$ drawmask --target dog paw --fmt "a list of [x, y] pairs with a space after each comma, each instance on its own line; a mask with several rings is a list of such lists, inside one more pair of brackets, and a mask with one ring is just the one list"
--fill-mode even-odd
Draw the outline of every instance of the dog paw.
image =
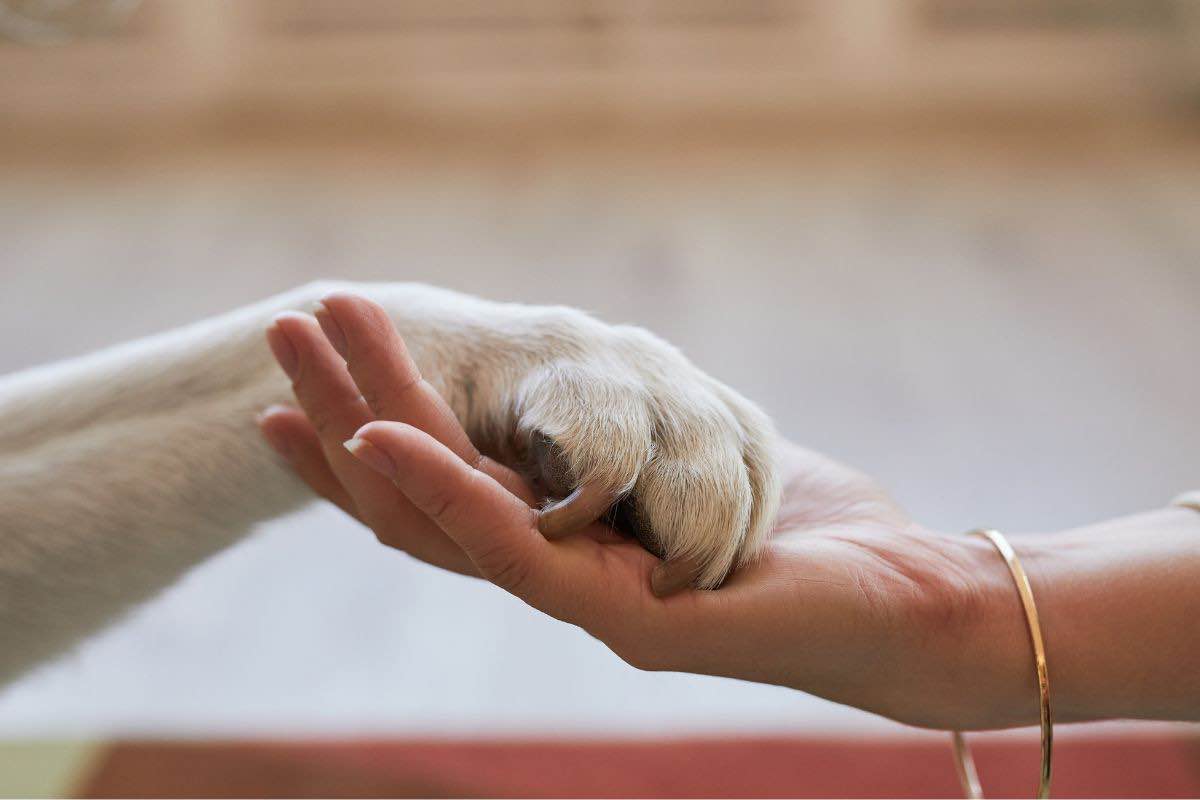
[[471, 400], [481, 441], [503, 439], [501, 458], [518, 465], [548, 502], [541, 515], [541, 531], [552, 539], [572, 532], [602, 516], [673, 566], [674, 583], [712, 589], [720, 584], [732, 568], [751, 559], [766, 540], [778, 506], [780, 484], [773, 458], [774, 430], [768, 418], [755, 405], [693, 366], [678, 350], [645, 330], [627, 326], [608, 326], [570, 309], [553, 309], [524, 340], [533, 343], [504, 378], [490, 380], [493, 414], [480, 414], [478, 389]]
[[393, 318], [422, 374], [446, 400], [477, 447], [484, 453], [523, 472], [544, 500], [539, 527], [550, 538], [565, 536], [603, 517], [669, 563], [671, 584], [715, 589], [732, 569], [752, 559], [766, 542], [778, 508], [781, 488], [775, 460], [775, 431], [765, 414], [741, 395], [702, 372], [674, 347], [639, 327], [609, 325], [572, 308], [504, 304], [418, 284], [360, 284], [349, 288], [379, 301]]

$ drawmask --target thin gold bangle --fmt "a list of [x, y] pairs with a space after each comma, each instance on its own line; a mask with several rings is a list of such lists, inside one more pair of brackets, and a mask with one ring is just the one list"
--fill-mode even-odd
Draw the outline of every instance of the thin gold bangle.
[[[1053, 729], [1046, 655], [1037, 611], [1030, 582], [1015, 552], [1004, 536], [995, 530], [977, 530], [970, 533], [988, 539], [1004, 558], [1020, 596], [1034, 653], [1040, 701], [1041, 753], [1041, 772], [1036, 798], [1049, 798], [1052, 758]], [[970, 750], [961, 732], [954, 731], [952, 738], [958, 774], [966, 796], [972, 800], [982, 798], [983, 794]]]

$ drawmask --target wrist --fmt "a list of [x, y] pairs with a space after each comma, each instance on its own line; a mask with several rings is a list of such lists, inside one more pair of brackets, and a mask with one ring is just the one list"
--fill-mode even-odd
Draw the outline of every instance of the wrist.
[[[1019, 592], [1005, 559], [992, 543], [982, 536], [962, 535], [960, 546], [969, 574], [967, 605], [970, 613], [965, 615], [958, 652], [958, 667], [962, 675], [958, 685], [963, 688], [960, 718], [952, 727], [962, 730], [997, 729], [1037, 724], [1039, 717], [1039, 694], [1034, 653]], [[1030, 551], [1039, 551], [1042, 544], [1029, 537], [1010, 537], [1010, 542], [1026, 570]], [[1032, 589], [1040, 612], [1040, 596], [1036, 583]]]
[[[1006, 536], [1029, 579], [1045, 644], [1052, 709], [1059, 722], [1086, 721], [1124, 715], [1115, 699], [1121, 666], [1114, 654], [1117, 619], [1103, 612], [1113, 598], [1104, 596], [1109, 584], [1096, 568], [1113, 560], [1091, 528], [1048, 534], [1022, 534]], [[973, 708], [975, 714], [962, 729], [1003, 728], [1037, 724], [1039, 699], [1035, 660], [1026, 618], [1015, 581], [1002, 555], [987, 540], [976, 538], [980, 547], [973, 551], [978, 612], [966, 640], [971, 642], [969, 668], [977, 677], [977, 698]]]
[[888, 680], [889, 692], [878, 711], [908, 724], [942, 730], [975, 730], [1009, 728], [1038, 722], [1038, 693], [1034, 661], [1021, 602], [1005, 560], [989, 541], [976, 535], [927, 533], [921, 538], [935, 542], [941, 563], [923, 590], [918, 615], [910, 621], [912, 636], [902, 633], [903, 643], [896, 649], [903, 655], [893, 666], [897, 674], [908, 676], [905, 681]]

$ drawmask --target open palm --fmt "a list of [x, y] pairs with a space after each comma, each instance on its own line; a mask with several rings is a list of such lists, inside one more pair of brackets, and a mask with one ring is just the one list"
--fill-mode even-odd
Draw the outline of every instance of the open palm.
[[[981, 669], [1012, 670], [986, 653], [961, 652], [967, 627], [992, 624], [977, 612], [980, 580], [991, 580], [994, 557], [971, 538], [935, 533], [914, 524], [874, 481], [819, 454], [783, 442], [778, 453], [784, 480], [782, 505], [771, 541], [758, 559], [736, 571], [718, 591], [683, 591], [661, 598], [665, 565], [639, 545], [595, 522], [563, 540], [549, 541], [538, 532], [541, 515], [526, 484], [508, 468], [480, 456], [445, 405], [419, 376], [396, 333], [370, 324], [359, 326], [364, 336], [384, 337], [367, 351], [375, 364], [344, 364], [310, 318], [277, 321], [308, 365], [295, 389], [303, 410], [275, 409], [263, 417], [264, 432], [314, 489], [374, 529], [381, 541], [439, 566], [483, 577], [551, 615], [584, 628], [628, 662], [643, 669], [698, 672], [790, 686], [917, 725], [973, 727], [976, 710], [948, 705], [947, 697], [968, 697]], [[342, 330], [356, 336], [355, 313], [372, 313], [351, 303], [340, 309]], [[390, 408], [365, 407], [364, 397], [391, 402]], [[995, 714], [979, 709], [979, 724], [995, 724]]]

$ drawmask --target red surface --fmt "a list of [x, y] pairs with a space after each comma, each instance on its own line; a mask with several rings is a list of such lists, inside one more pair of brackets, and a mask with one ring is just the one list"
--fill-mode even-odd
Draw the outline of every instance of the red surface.
[[[645, 741], [439, 741], [409, 740], [330, 742], [119, 743], [114, 745], [77, 792], [82, 797], [475, 797], [960, 797], [947, 741], [929, 737], [845, 739], [758, 738]], [[1141, 735], [1128, 737], [1070, 738], [1056, 743], [1054, 797], [1200, 797], [1200, 737]], [[1039, 757], [1035, 740], [985, 740], [975, 744], [976, 757], [988, 797], [1032, 796]]]

